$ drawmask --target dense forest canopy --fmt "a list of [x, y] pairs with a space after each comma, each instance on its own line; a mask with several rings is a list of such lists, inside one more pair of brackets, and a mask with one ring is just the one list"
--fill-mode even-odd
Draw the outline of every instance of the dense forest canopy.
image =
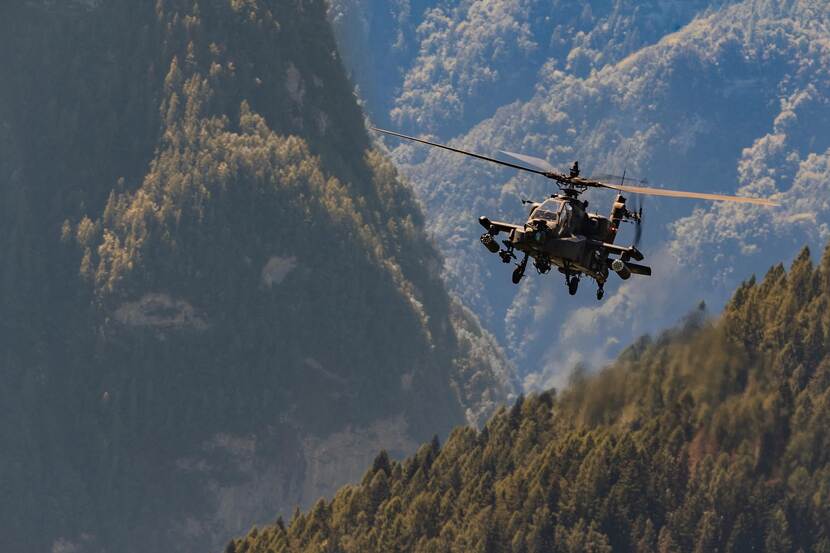
[[331, 501], [319, 501], [310, 511], [252, 532], [227, 546], [226, 553], [442, 551], [512, 552], [709, 551], [830, 552], [830, 247], [816, 268], [807, 249], [801, 252], [788, 272], [778, 264], [759, 283], [752, 279], [738, 289], [722, 315], [712, 321], [703, 311], [692, 313], [679, 327], [630, 346], [616, 362], [593, 377], [577, 370], [568, 389], [520, 398], [512, 407], [500, 410], [481, 430], [457, 428], [442, 447], [435, 439], [404, 462], [394, 462], [382, 451], [359, 485], [344, 487]]
[[0, 406], [0, 547], [8, 551], [195, 550], [216, 547], [255, 521], [313, 501], [359, 475], [378, 447], [388, 447], [401, 457], [434, 433], [483, 416], [511, 391], [510, 379], [495, 342], [481, 330], [474, 316], [446, 294], [438, 255], [424, 235], [422, 214], [410, 190], [398, 181], [395, 169], [371, 144], [319, 0], [108, 0], [102, 1], [4, 3], [0, 8], [0, 316]]

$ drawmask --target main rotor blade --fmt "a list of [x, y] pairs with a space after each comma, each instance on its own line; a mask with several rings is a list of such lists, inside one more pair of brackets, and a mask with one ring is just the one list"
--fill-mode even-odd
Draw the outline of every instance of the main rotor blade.
[[649, 195], [662, 196], [720, 201], [724, 201], [769, 206], [778, 206], [779, 204], [769, 199], [764, 198], [746, 197], [705, 193], [680, 191], [656, 188], [609, 184], [600, 182], [599, 184], [604, 187], [624, 192]]
[[550, 173], [557, 170], [547, 161], [543, 159], [528, 155], [501, 150], [502, 153], [519, 160], [537, 169]]
[[623, 175], [605, 174], [594, 174], [589, 177], [590, 180], [607, 181], [619, 181], [620, 185], [624, 185], [626, 182], [630, 182], [644, 185], [648, 184], [648, 180], [643, 178], [635, 177], [629, 175], [621, 176]]
[[548, 176], [546, 172], [528, 168], [499, 160], [471, 152], [455, 148], [445, 145], [409, 136], [395, 132], [373, 127], [371, 129], [382, 133], [432, 146], [440, 148], [497, 164], [515, 169], [533, 173], [545, 176]]

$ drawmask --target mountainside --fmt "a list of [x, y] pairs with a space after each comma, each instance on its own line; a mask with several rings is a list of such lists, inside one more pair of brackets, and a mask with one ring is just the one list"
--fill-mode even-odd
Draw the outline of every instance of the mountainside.
[[655, 43], [664, 35], [679, 29], [702, 12], [732, 3], [728, 0], [613, 0], [588, 3], [570, 0], [501, 0], [448, 2], [441, 0], [418, 0], [379, 4], [364, 0], [332, 0], [328, 11], [350, 72], [374, 119], [410, 130], [454, 134], [468, 129], [499, 107], [532, 96], [539, 71], [561, 70], [580, 76], [620, 60], [644, 46]]
[[830, 247], [816, 269], [805, 248], [787, 273], [781, 264], [772, 268], [761, 282], [747, 281], [736, 291], [721, 318], [709, 321], [703, 311], [690, 314], [681, 326], [654, 339], [645, 338], [625, 350], [616, 362], [592, 377], [578, 372], [564, 392], [551, 391], [518, 400], [512, 408], [502, 410], [479, 432], [469, 428], [456, 429], [442, 448], [435, 439], [404, 462], [391, 461], [386, 453], [379, 454], [360, 485], [344, 487], [330, 502], [320, 501], [307, 513], [252, 532], [228, 545], [226, 553], [399, 551], [636, 552], [723, 551], [830, 551], [830, 307]]
[[[540, 198], [552, 192], [549, 183], [450, 153], [389, 139], [385, 140], [403, 174], [410, 179], [424, 204], [429, 228], [445, 257], [449, 285], [501, 340], [531, 389], [560, 384], [577, 361], [597, 367], [618, 353], [622, 344], [666, 326], [701, 299], [719, 309], [738, 283], [806, 242], [815, 247], [828, 238], [827, 182], [830, 139], [830, 17], [825, 0], [748, 0], [740, 2], [565, 2], [495, 0], [488, 2], [432, 3], [405, 19], [415, 25], [406, 53], [380, 48], [404, 59], [404, 74], [384, 92], [393, 104], [366, 105], [376, 121], [492, 156], [505, 149], [548, 159], [563, 171], [578, 159], [585, 175], [622, 172], [649, 179], [651, 185], [714, 192], [777, 196], [783, 205], [777, 210], [648, 197], [643, 248], [656, 276], [609, 284], [604, 303], [597, 304], [590, 289], [570, 299], [560, 278], [530, 278], [514, 288], [507, 268], [478, 244], [480, 214], [501, 220], [522, 220], [527, 214], [519, 200]], [[608, 214], [613, 196], [605, 191], [586, 194], [595, 210]], [[631, 228], [620, 236], [621, 243], [631, 243]], [[598, 344], [596, 328], [609, 338]]]
[[309, 503], [358, 477], [379, 447], [404, 456], [423, 440], [465, 421], [478, 421], [511, 393], [511, 376], [497, 345], [479, 326], [475, 316], [448, 296], [440, 277], [441, 261], [425, 236], [421, 211], [389, 161], [371, 147], [360, 111], [342, 67], [322, 1], [292, 0], [32, 2], [0, 5], [0, 380], [0, 491], [0, 548], [10, 551], [189, 551], [213, 549], [252, 523]]

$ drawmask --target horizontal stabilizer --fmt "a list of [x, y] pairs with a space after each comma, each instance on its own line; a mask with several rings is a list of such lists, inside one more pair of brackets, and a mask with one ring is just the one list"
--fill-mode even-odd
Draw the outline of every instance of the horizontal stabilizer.
[[643, 265], [627, 262], [626, 261], [626, 265], [630, 271], [634, 274], [646, 276], [652, 276], [652, 271], [650, 267]]

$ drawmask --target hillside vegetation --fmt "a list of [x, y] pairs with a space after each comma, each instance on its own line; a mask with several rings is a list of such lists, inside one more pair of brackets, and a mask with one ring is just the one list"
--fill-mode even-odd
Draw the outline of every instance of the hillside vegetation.
[[442, 447], [434, 440], [405, 462], [394, 462], [381, 452], [360, 485], [344, 487], [330, 502], [321, 501], [286, 524], [281, 520], [228, 545], [227, 553], [443, 551], [502, 552], [719, 551], [830, 552], [830, 432], [830, 248], [815, 269], [805, 248], [788, 272], [780, 265], [773, 267], [761, 282], [748, 281], [737, 290], [722, 316], [712, 322], [701, 312], [691, 314], [681, 326], [654, 339], [644, 339], [627, 349], [615, 363], [593, 377], [577, 371], [568, 390], [519, 399], [511, 408], [500, 410], [480, 432], [467, 428], [456, 429]]
[[450, 299], [440, 278], [440, 259], [424, 235], [423, 217], [409, 189], [399, 183], [394, 167], [372, 147], [319, 0], [109, 1], [4, 3], [0, 9], [0, 328], [0, 549], [11, 551], [189, 551], [217, 547], [255, 521], [309, 503], [358, 477], [379, 447], [387, 447], [402, 457], [434, 433], [482, 418], [512, 387], [496, 343], [481, 330], [474, 316]]

